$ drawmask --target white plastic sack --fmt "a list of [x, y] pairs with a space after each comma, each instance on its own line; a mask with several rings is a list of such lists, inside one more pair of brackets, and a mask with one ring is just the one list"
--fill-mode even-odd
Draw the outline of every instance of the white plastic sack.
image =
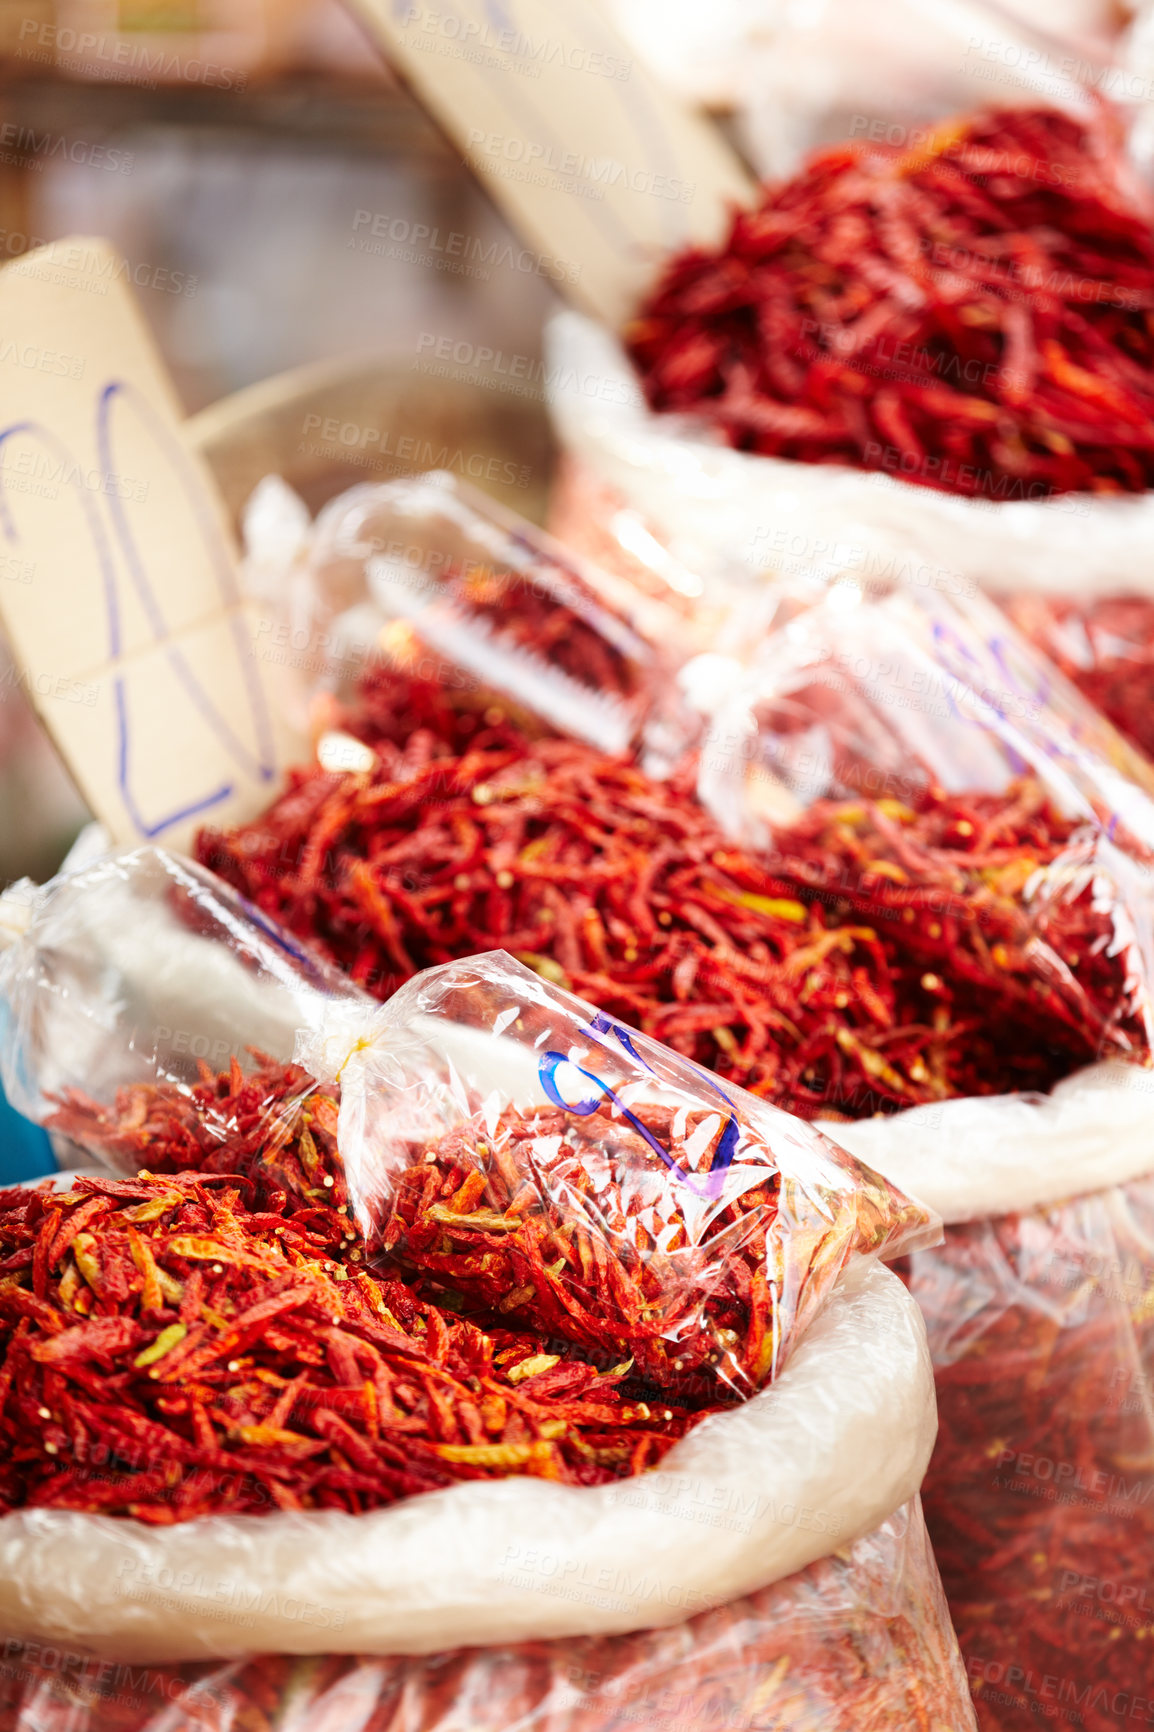
[[1034, 588], [1059, 592], [1118, 585], [1119, 575], [1145, 567], [1154, 537], [1154, 493], [1104, 498], [1075, 494], [987, 503], [904, 482], [892, 475], [827, 464], [813, 465], [738, 452], [673, 416], [656, 415], [647, 408], [635, 374], [618, 341], [581, 314], [558, 314], [546, 330], [550, 410], [562, 448], [652, 526], [676, 559], [708, 580], [789, 576], [828, 581], [845, 573], [875, 586], [902, 582], [914, 588], [964, 596], [987, 584], [1003, 590]]
[[[784, 1576], [867, 1533], [916, 1492], [929, 1457], [935, 1425], [932, 1380], [920, 1316], [894, 1275], [874, 1265], [844, 1278], [776, 1384], [737, 1409], [709, 1417], [642, 1478], [597, 1488], [570, 1488], [527, 1479], [467, 1483], [358, 1517], [329, 1512], [204, 1519], [164, 1529], [116, 1518], [33, 1509], [0, 1518], [0, 1626], [6, 1637], [51, 1641], [123, 1660], [160, 1661], [237, 1656], [267, 1649], [289, 1653], [421, 1653], [473, 1644], [668, 1625]], [[720, 1512], [717, 1526], [692, 1519], [698, 1508]]]

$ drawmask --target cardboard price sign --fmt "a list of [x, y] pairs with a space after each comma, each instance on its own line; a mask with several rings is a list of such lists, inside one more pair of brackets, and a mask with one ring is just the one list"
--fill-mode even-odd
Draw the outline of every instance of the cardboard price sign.
[[666, 257], [691, 243], [714, 244], [721, 238], [731, 205], [752, 202], [754, 188], [741, 165], [713, 128], [686, 109], [641, 65], [596, 0], [452, 0], [349, 0], [355, 10], [538, 257], [540, 271], [582, 307], [618, 328], [629, 316]]
[[183, 848], [201, 822], [230, 823], [251, 815], [267, 802], [293, 746], [269, 687], [269, 670], [254, 654], [253, 621], [240, 597], [229, 531], [210, 476], [186, 443], [174, 391], [133, 301], [126, 262], [103, 240], [75, 237], [31, 253], [0, 270], [0, 617], [17, 663], [16, 676], [44, 720], [90, 806], [120, 845], [152, 840]]

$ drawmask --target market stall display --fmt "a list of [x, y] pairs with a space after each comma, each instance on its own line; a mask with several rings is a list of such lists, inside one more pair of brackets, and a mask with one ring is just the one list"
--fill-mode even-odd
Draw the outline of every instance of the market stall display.
[[[734, 1712], [769, 1710], [772, 1675], [782, 1724], [893, 1723], [931, 1702], [947, 1727], [973, 1724], [915, 1497], [933, 1432], [922, 1324], [899, 1283], [875, 1264], [934, 1237], [933, 1217], [797, 1121], [701, 1071], [507, 958], [489, 955], [430, 971], [378, 1008], [207, 873], [159, 851], [99, 861], [25, 898], [24, 930], [0, 959], [4, 1003], [19, 1037], [5, 1059], [9, 1085], [99, 1172], [2, 1193], [5, 1460], [0, 1575], [12, 1715], [51, 1712], [55, 1692], [17, 1636], [151, 1665], [213, 1656], [238, 1662], [226, 1675], [153, 1675], [185, 1725], [228, 1678], [289, 1689], [284, 1663], [238, 1664], [251, 1653], [436, 1655], [436, 1659], [322, 1663], [381, 1715], [402, 1686], [430, 1724], [450, 1708], [433, 1681], [451, 1672], [456, 1704], [502, 1678], [493, 1713], [515, 1688], [530, 1725], [564, 1679], [572, 1727], [611, 1726], [623, 1698], [645, 1705], [675, 1662], [679, 1726], [705, 1725], [720, 1692]], [[608, 1571], [615, 1591], [549, 1597], [531, 1563], [544, 1544], [582, 1581]], [[280, 1057], [229, 1042], [245, 1018], [280, 1039]], [[698, 1525], [698, 1492], [712, 1510], [740, 1497], [740, 1519]], [[221, 1618], [217, 1581], [260, 1615]], [[166, 924], [170, 959], [160, 979], [148, 964]], [[298, 1063], [283, 1056], [288, 1019], [296, 1018]], [[69, 1674], [64, 1687], [79, 1713], [86, 1682]], [[63, 1050], [86, 1052], [83, 1089]], [[772, 1497], [762, 1485], [767, 1450], [776, 1462]], [[324, 1614], [294, 1615], [301, 1594]]]

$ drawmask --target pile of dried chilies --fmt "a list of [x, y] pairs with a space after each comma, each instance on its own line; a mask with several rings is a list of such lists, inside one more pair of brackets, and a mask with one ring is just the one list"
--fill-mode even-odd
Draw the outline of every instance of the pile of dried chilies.
[[1086, 125], [1054, 109], [990, 110], [943, 123], [927, 143], [908, 150], [855, 141], [824, 149], [788, 184], [768, 189], [758, 209], [736, 213], [727, 241], [714, 253], [693, 249], [674, 260], [627, 335], [652, 406], [704, 415], [739, 449], [792, 459], [887, 471], [918, 485], [1000, 501], [1073, 491], [1136, 492], [1154, 485], [1154, 226], [1141, 194], [1128, 184], [1115, 123], [1104, 105]]
[[[0, 1511], [30, 1506], [124, 1514], [159, 1525], [210, 1513], [331, 1508], [357, 1513], [461, 1480], [528, 1474], [579, 1486], [603, 1483], [654, 1464], [693, 1421], [683, 1411], [628, 1401], [618, 1387], [628, 1365], [604, 1370], [540, 1349], [538, 1338], [499, 1327], [489, 1331], [421, 1300], [405, 1284], [365, 1269], [343, 1205], [289, 1208], [265, 1168], [258, 1185], [243, 1174], [148, 1174], [122, 1181], [79, 1177], [69, 1192], [40, 1188], [0, 1192], [0, 1405], [6, 1449], [0, 1471]], [[157, 1153], [165, 1153], [166, 1099], [153, 1110]], [[342, 1261], [330, 1254], [333, 1230], [327, 1215], [343, 1226]]]
[[1046, 1087], [1103, 1052], [1145, 1049], [1125, 998], [1126, 960], [1111, 947], [1111, 914], [1093, 898], [1090, 874], [1067, 876], [1066, 862], [1080, 863], [1073, 828], [1030, 781], [1002, 796], [924, 794], [916, 810], [887, 800], [818, 805], [760, 861], [729, 843], [695, 801], [684, 778], [656, 784], [629, 764], [568, 741], [526, 739], [491, 711], [492, 726], [410, 686], [369, 684], [361, 729], [378, 755], [368, 774], [292, 771], [287, 790], [262, 818], [232, 833], [202, 832], [197, 857], [294, 932], [311, 938], [357, 981], [383, 999], [421, 967], [500, 947], [680, 1052], [798, 1115], [858, 1117], [954, 1096]]

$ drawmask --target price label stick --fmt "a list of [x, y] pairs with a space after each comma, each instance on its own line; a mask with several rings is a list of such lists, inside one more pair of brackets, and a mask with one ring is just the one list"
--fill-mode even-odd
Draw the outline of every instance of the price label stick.
[[120, 845], [153, 840], [184, 848], [201, 822], [229, 824], [253, 815], [273, 793], [279, 769], [296, 751], [275, 693], [275, 650], [240, 596], [229, 530], [211, 478], [184, 438], [176, 395], [134, 304], [126, 262], [103, 240], [75, 237], [31, 253], [0, 270], [0, 618], [15, 660], [14, 679], [27, 691], [92, 809]]
[[597, 0], [451, 0], [348, 0], [385, 53], [458, 148], [535, 255], [536, 268], [572, 300], [616, 328], [628, 318], [665, 258], [690, 243], [715, 244], [722, 236], [732, 205], [750, 203], [755, 193], [747, 173], [713, 127], [686, 108], [639, 63]]

